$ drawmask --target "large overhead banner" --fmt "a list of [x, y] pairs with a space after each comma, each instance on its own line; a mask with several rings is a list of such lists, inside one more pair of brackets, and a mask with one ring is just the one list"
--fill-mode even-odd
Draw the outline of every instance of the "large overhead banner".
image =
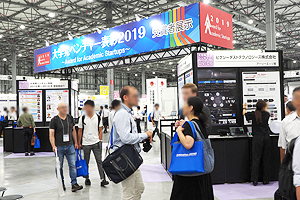
[[137, 54], [195, 43], [200, 42], [200, 30], [199, 3], [198, 3], [176, 9], [134, 22], [126, 24], [109, 29], [83, 36], [56, 44], [40, 49], [34, 50], [34, 72], [36, 73], [80, 65]]

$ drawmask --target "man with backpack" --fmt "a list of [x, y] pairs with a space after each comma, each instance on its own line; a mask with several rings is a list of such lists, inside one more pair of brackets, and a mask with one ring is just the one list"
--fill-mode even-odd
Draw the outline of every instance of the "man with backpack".
[[[104, 187], [104, 186], [109, 184], [105, 177], [104, 171], [102, 165], [102, 121], [100, 116], [96, 114], [94, 110], [95, 106], [95, 102], [91, 100], [87, 100], [84, 104], [85, 111], [86, 115], [81, 116], [79, 120], [78, 127], [79, 128], [78, 133], [78, 142], [79, 150], [82, 146], [84, 153], [84, 158], [86, 161], [88, 166], [90, 164], [89, 163], [91, 151], [93, 151], [94, 157], [95, 157], [98, 168], [99, 174], [102, 181], [101, 182], [101, 186]], [[91, 180], [90, 182], [89, 176], [87, 176], [85, 181], [85, 185], [91, 185]], [[82, 145], [81, 142], [81, 138], [82, 140]]]

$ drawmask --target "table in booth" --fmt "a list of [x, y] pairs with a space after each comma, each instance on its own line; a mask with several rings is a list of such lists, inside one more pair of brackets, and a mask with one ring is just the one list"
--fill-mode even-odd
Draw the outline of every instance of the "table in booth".
[[[228, 136], [210, 135], [209, 137], [211, 141], [212, 146], [214, 150], [215, 160], [215, 165], [214, 170], [211, 174], [213, 184], [232, 183], [245, 182], [249, 182], [251, 178], [252, 142], [252, 136]], [[171, 130], [170, 126], [162, 128], [161, 141], [161, 162], [164, 168], [168, 170], [170, 166], [172, 149], [170, 143], [172, 138], [171, 134], [176, 132]], [[278, 180], [278, 176], [280, 164], [280, 152], [278, 146], [278, 135], [271, 135], [271, 151], [270, 160], [271, 164], [270, 171], [270, 180], [274, 181]]]

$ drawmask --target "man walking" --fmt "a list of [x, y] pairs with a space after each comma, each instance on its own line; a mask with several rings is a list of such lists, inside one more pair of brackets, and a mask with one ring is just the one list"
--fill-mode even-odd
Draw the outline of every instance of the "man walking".
[[[102, 123], [101, 119], [99, 115], [95, 114], [95, 105], [94, 101], [90, 100], [87, 100], [84, 104], [85, 111], [86, 115], [81, 116], [79, 120], [78, 127], [79, 128], [78, 133], [78, 141], [79, 149], [81, 149], [81, 139], [82, 141], [82, 146], [84, 153], [84, 158], [86, 161], [88, 166], [89, 166], [90, 156], [92, 150], [96, 161], [101, 181], [101, 186], [104, 187], [104, 186], [109, 184], [107, 180], [106, 182], [104, 171], [102, 167]], [[91, 185], [91, 182], [88, 174], [85, 181], [85, 185]]]
[[77, 183], [76, 158], [75, 148], [78, 149], [77, 134], [75, 129], [75, 125], [73, 117], [67, 114], [68, 109], [66, 103], [60, 102], [57, 109], [59, 114], [51, 119], [49, 133], [49, 139], [52, 146], [54, 153], [57, 149], [57, 154], [59, 158], [60, 164], [60, 171], [62, 179], [63, 185], [63, 189], [66, 190], [64, 182], [63, 170], [64, 156], [66, 157], [69, 167], [69, 173], [71, 180], [72, 188], [72, 192], [75, 192], [79, 190], [83, 189], [83, 186], [79, 186]]
[[143, 117], [141, 111], [140, 110], [140, 106], [137, 106], [137, 110], [136, 114], [135, 119], [137, 125], [137, 129], [138, 133], [142, 133], [141, 132], [140, 122], [141, 122]]
[[[131, 111], [133, 106], [137, 106], [139, 98], [138, 92], [136, 88], [130, 86], [126, 86], [121, 90], [120, 95], [122, 102], [121, 107], [116, 113], [113, 120], [113, 141], [114, 145], [120, 147], [126, 144], [130, 144], [134, 145], [137, 151], [140, 152], [141, 150], [139, 143], [148, 138], [152, 141], [152, 134], [149, 130], [145, 133], [138, 133], [137, 128], [132, 115]], [[138, 169], [129, 177], [121, 182], [122, 186], [122, 200], [140, 200], [142, 194], [144, 190], [144, 186], [140, 169]]]
[[103, 122], [104, 129], [104, 133], [107, 133], [108, 121], [109, 114], [108, 105], [105, 105], [105, 106], [102, 112]]
[[22, 107], [23, 113], [19, 118], [17, 122], [17, 125], [23, 127], [24, 143], [25, 156], [28, 156], [29, 154], [28, 152], [30, 151], [30, 156], [31, 156], [35, 155], [33, 146], [31, 144], [31, 140], [34, 132], [36, 132], [35, 128], [36, 126], [34, 122], [33, 116], [27, 111], [29, 111], [28, 107], [24, 107], [23, 109]]
[[121, 102], [118, 100], [116, 99], [112, 101], [111, 104], [112, 109], [109, 114], [109, 129], [111, 132], [112, 126], [112, 124], [115, 113], [120, 107], [121, 106]]
[[[159, 109], [159, 104], [155, 104], [154, 107], [154, 109], [152, 113], [151, 114], [151, 121], [155, 129], [154, 129], [153, 133], [152, 138], [154, 138], [156, 131], [159, 137], [160, 137], [159, 132], [158, 124], [159, 124], [160, 117], [162, 116], [163, 119], [165, 119], [164, 115], [163, 117], [161, 111]], [[152, 141], [155, 142], [155, 140]]]

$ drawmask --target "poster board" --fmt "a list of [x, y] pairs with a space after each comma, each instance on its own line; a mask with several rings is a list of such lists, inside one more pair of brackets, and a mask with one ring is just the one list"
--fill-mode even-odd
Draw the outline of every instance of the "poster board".
[[42, 90], [19, 90], [19, 109], [18, 107], [19, 112], [19, 116], [23, 114], [22, 108], [25, 106], [28, 107], [29, 111], [29, 113], [33, 115], [34, 122], [42, 122], [43, 120], [43, 111], [42, 107], [43, 103], [42, 98]]
[[46, 121], [49, 122], [50, 122], [52, 118], [58, 114], [57, 108], [59, 103], [62, 102], [66, 103], [68, 108], [69, 106], [69, 90], [46, 90]]

